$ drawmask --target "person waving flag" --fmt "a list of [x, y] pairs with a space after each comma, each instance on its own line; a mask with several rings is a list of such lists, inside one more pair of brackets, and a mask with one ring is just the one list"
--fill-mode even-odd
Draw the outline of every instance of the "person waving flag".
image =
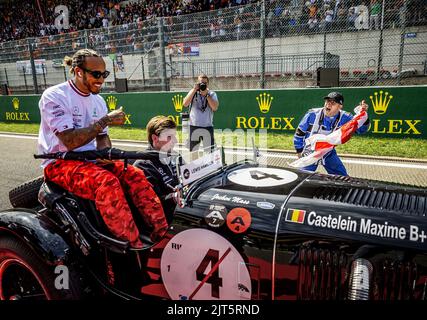
[[338, 129], [329, 134], [314, 134], [305, 139], [305, 152], [303, 156], [290, 164], [290, 166], [297, 168], [305, 168], [318, 162], [338, 145], [346, 143], [356, 131], [366, 124], [368, 119], [367, 109], [368, 107], [364, 100], [363, 100], [360, 105], [356, 107], [354, 111], [356, 115], [353, 119], [347, 122]]

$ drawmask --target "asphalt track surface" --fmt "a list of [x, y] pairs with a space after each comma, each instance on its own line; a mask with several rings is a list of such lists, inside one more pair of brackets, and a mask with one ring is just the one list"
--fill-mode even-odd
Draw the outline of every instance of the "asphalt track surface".
[[[10, 190], [25, 182], [41, 175], [40, 160], [33, 159], [33, 155], [36, 151], [37, 137], [33, 135], [24, 135], [0, 133], [0, 211], [11, 207], [8, 196]], [[419, 186], [423, 187], [427, 187], [427, 160], [417, 160], [389, 159], [358, 157], [351, 157], [343, 156], [342, 159], [347, 168], [349, 175], [356, 177], [394, 182]], [[260, 159], [261, 163], [273, 166], [285, 167], [296, 158], [294, 154], [282, 152], [260, 150]], [[237, 160], [245, 158], [252, 157], [253, 152], [239, 149], [233, 150], [226, 150], [226, 162], [230, 163]], [[146, 148], [146, 143], [122, 141], [113, 141], [114, 147], [126, 150], [142, 150]], [[324, 172], [322, 166], [318, 172]]]

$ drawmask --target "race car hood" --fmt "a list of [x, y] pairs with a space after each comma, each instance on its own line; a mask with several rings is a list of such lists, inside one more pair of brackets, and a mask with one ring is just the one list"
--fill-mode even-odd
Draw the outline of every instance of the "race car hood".
[[224, 219], [227, 219], [228, 215], [233, 209], [240, 210], [241, 208], [245, 209], [246, 215], [250, 217], [250, 227], [252, 231], [274, 234], [279, 216], [283, 206], [287, 199], [294, 189], [308, 177], [312, 174], [310, 173], [283, 170], [279, 168], [269, 168], [245, 167], [224, 174], [220, 181], [220, 185], [207, 189], [198, 196], [198, 205], [204, 206], [204, 210], [207, 215], [212, 211], [208, 208], [215, 208], [215, 205], [224, 206]]
[[203, 191], [199, 192], [191, 210], [195, 214], [208, 221], [206, 217], [219, 209], [225, 221], [230, 222], [229, 213], [238, 210], [250, 217], [250, 231], [274, 235], [277, 231], [279, 238], [289, 235], [306, 234], [324, 238], [340, 238], [364, 242], [417, 249], [427, 249], [427, 221], [424, 217], [427, 213], [427, 190], [409, 186], [354, 178], [311, 173], [284, 168], [240, 167], [215, 178], [211, 183], [204, 186]]
[[288, 200], [280, 222], [279, 236], [295, 232], [315, 235], [328, 238], [341, 238], [394, 247], [404, 247], [419, 250], [427, 250], [427, 221], [425, 217], [427, 213], [427, 189], [376, 181], [353, 178], [318, 174], [314, 174], [305, 180], [292, 194]]

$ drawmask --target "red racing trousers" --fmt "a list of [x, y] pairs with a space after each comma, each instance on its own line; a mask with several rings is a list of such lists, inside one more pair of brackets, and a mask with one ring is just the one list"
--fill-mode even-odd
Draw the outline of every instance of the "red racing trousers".
[[142, 247], [139, 237], [139, 232], [134, 221], [130, 208], [125, 197], [125, 192], [129, 195], [146, 223], [154, 228], [151, 236], [152, 240], [156, 240], [165, 233], [168, 227], [164, 212], [161, 203], [141, 169], [128, 165], [125, 172], [123, 162], [117, 161], [99, 165], [95, 163], [71, 160], [57, 160], [44, 168], [44, 174], [47, 180], [51, 181], [79, 197], [94, 201], [108, 229], [119, 239], [130, 241], [131, 245], [135, 247]]

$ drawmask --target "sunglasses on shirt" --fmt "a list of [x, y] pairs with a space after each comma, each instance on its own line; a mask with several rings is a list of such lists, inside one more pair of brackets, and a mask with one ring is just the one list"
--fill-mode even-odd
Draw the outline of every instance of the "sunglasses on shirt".
[[105, 72], [97, 71], [93, 71], [80, 67], [81, 69], [90, 74], [96, 79], [98, 79], [102, 76], [104, 79], [108, 77], [110, 73], [109, 71], [103, 71]]

